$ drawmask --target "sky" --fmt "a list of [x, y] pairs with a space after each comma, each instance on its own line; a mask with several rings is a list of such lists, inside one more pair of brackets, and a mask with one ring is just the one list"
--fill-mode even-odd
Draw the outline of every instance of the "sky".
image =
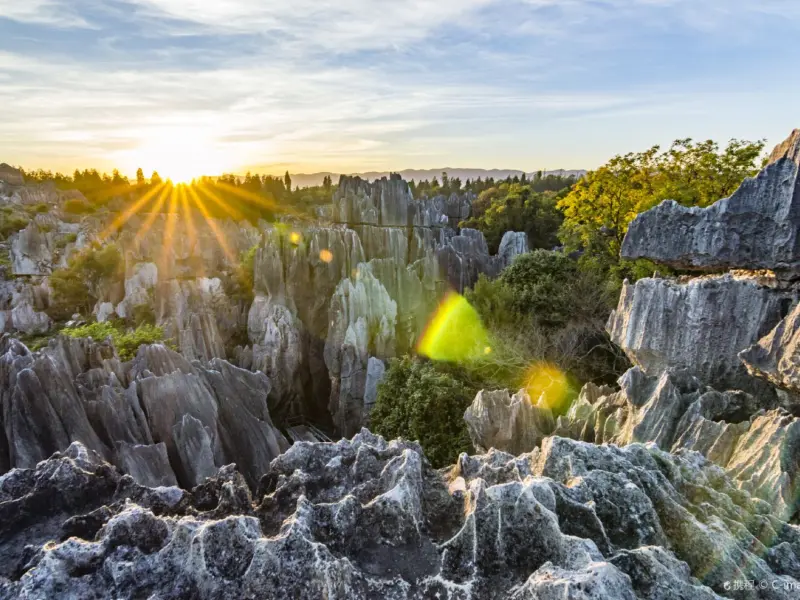
[[800, 3], [795, 0], [203, 0], [0, 0], [0, 162], [62, 171], [90, 167], [133, 175], [137, 167], [175, 177], [226, 172], [303, 173], [454, 167], [521, 169], [596, 168], [614, 155], [690, 137], [697, 139], [764, 139], [773, 146], [800, 125], [799, 84], [795, 74], [800, 63]]

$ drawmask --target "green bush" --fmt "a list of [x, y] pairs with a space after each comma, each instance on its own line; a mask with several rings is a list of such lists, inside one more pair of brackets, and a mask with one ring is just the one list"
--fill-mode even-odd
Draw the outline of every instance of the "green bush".
[[0, 236], [2, 239], [6, 239], [11, 235], [27, 227], [29, 220], [23, 217], [15, 215], [10, 212], [2, 211], [4, 212], [0, 212]]
[[438, 468], [453, 464], [461, 452], [472, 452], [472, 447], [462, 415], [475, 397], [475, 391], [462, 378], [443, 371], [439, 366], [424, 360], [407, 356], [400, 359], [392, 359], [385, 377], [379, 386], [377, 400], [370, 414], [370, 428], [388, 439], [400, 437], [419, 442], [431, 464]]
[[134, 329], [126, 330], [109, 322], [96, 322], [82, 326], [65, 328], [61, 330], [62, 334], [76, 338], [90, 337], [98, 341], [104, 340], [110, 337], [121, 360], [126, 361], [133, 358], [141, 345], [164, 342], [164, 334], [162, 328], [150, 324], [141, 325]]
[[95, 212], [95, 208], [88, 201], [77, 198], [72, 198], [65, 201], [63, 205], [63, 210], [67, 213], [77, 215], [89, 214]]
[[26, 206], [26, 211], [32, 214], [43, 214], [49, 212], [50, 208], [47, 204], [43, 203], [39, 203], [32, 206]]
[[479, 313], [492, 338], [492, 352], [468, 365], [475, 377], [491, 382], [497, 387], [516, 389], [524, 385], [528, 368], [533, 364], [550, 363], [568, 374], [576, 390], [584, 382], [613, 383], [629, 364], [621, 351], [610, 341], [604, 327], [616, 298], [614, 287], [605, 281], [599, 272], [585, 270], [563, 253], [538, 250], [520, 256], [495, 281], [482, 276], [472, 290], [467, 290], [466, 296]]
[[123, 259], [120, 251], [114, 244], [104, 246], [93, 245], [73, 255], [69, 258], [67, 267], [53, 272], [50, 277], [50, 284], [53, 294], [53, 298], [49, 312], [50, 316], [57, 320], [66, 319], [76, 312], [86, 315], [90, 313], [101, 294], [103, 287], [111, 282], [122, 279]]
[[255, 257], [258, 249], [258, 245], [254, 245], [246, 251], [242, 252], [240, 256], [240, 261], [229, 279], [225, 283], [226, 293], [230, 298], [251, 304], [254, 297], [254, 267]]

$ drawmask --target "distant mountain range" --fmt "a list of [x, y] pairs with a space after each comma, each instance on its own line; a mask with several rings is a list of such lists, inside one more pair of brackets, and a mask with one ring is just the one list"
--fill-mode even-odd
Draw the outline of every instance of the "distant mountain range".
[[[506, 179], [507, 177], [522, 176], [523, 170], [491, 169], [445, 168], [439, 169], [410, 169], [398, 171], [392, 171], [400, 174], [402, 178], [408, 181], [413, 180], [417, 181], [430, 180], [435, 177], [441, 181], [441, 176], [444, 171], [451, 177], [456, 177], [462, 180], [482, 178]], [[310, 174], [291, 174], [293, 186], [300, 188], [321, 185], [325, 176], [330, 176], [334, 183], [338, 182], [340, 174], [329, 172], [319, 172]], [[542, 172], [546, 175], [571, 176], [581, 177], [586, 174], [587, 170], [571, 170], [559, 169]], [[373, 171], [360, 173], [350, 173], [366, 180], [374, 180], [389, 176], [390, 171]], [[530, 178], [534, 176], [535, 172], [525, 173]]]

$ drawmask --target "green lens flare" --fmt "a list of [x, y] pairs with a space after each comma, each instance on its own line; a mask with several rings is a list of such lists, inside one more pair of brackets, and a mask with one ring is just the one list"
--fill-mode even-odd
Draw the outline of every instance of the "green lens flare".
[[452, 291], [443, 300], [429, 322], [418, 343], [417, 352], [434, 360], [450, 362], [459, 362], [483, 356], [491, 352], [488, 335], [477, 312], [464, 297]]

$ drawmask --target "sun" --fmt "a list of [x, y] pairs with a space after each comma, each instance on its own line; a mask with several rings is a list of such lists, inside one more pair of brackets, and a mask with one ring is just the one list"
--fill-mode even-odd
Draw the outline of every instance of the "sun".
[[226, 170], [228, 161], [219, 146], [210, 135], [190, 128], [180, 127], [170, 127], [147, 132], [138, 146], [127, 152], [124, 161], [129, 171], [134, 172], [140, 167], [143, 171], [148, 178], [154, 170], [164, 179], [169, 179], [176, 183], [187, 183], [204, 175], [218, 175]]

